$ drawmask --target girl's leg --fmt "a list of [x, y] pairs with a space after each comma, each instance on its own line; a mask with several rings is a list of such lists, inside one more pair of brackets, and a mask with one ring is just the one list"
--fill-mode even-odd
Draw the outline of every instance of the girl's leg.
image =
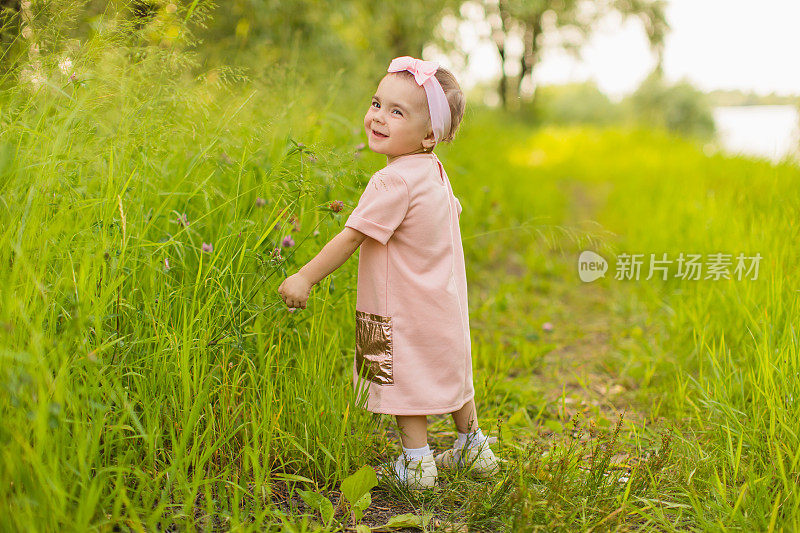
[[400, 429], [402, 444], [404, 448], [420, 448], [427, 445], [427, 416], [423, 415], [396, 415], [397, 422]]
[[476, 406], [473, 398], [460, 409], [452, 413], [451, 414], [459, 433], [471, 433], [480, 429], [477, 419]]

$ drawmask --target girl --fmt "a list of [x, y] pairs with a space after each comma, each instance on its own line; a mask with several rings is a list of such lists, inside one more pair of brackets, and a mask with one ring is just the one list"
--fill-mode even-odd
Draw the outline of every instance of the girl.
[[[374, 173], [342, 230], [308, 263], [282, 283], [278, 290], [287, 306], [305, 308], [311, 287], [343, 264], [360, 245], [355, 319], [356, 325], [353, 384], [360, 400], [365, 393], [367, 411], [396, 415], [404, 452], [395, 461], [378, 467], [379, 478], [392, 477], [412, 489], [435, 487], [439, 468], [466, 468], [483, 477], [499, 472], [499, 464], [477, 422], [473, 388], [465, 266], [459, 226], [460, 206], [442, 164], [432, 150], [438, 142], [451, 142], [464, 114], [465, 99], [453, 74], [436, 63], [404, 56], [393, 59], [363, 120], [371, 151], [387, 155], [387, 166]], [[453, 448], [434, 456], [427, 442], [427, 414], [451, 413], [459, 434]]]

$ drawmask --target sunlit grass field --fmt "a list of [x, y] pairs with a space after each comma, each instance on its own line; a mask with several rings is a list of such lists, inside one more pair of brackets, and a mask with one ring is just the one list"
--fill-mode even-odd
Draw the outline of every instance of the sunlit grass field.
[[[0, 520], [6, 530], [162, 529], [173, 523], [182, 529], [303, 528], [301, 518], [276, 504], [280, 486], [331, 494], [348, 475], [383, 458], [387, 437], [354, 401], [351, 380], [357, 256], [314, 288], [307, 309], [289, 313], [275, 288], [340, 230], [368, 178], [386, 159], [364, 148], [361, 121], [373, 86], [363, 86], [363, 106], [338, 75], [319, 87], [291, 69], [275, 70], [272, 78], [227, 84], [214, 73], [193, 79], [166, 54], [133, 58], [110, 47], [88, 52], [73, 80], [54, 72], [43, 87], [12, 86], [0, 96]], [[797, 342], [798, 168], [705, 153], [701, 146], [648, 129], [534, 128], [502, 113], [470, 106], [457, 140], [439, 152], [464, 209], [461, 220], [469, 279], [476, 394], [483, 431], [499, 435], [509, 463], [502, 479], [487, 485], [459, 485], [461, 502], [424, 499], [421, 506], [483, 528], [616, 529], [655, 526], [668, 530], [792, 530], [800, 527]], [[612, 349], [600, 363], [629, 384], [631, 402], [658, 430], [622, 426], [620, 435], [599, 411], [592, 422], [603, 428], [588, 468], [572, 444], [559, 440], [543, 455], [536, 427], [569, 435], [572, 423], [550, 415], [546, 391], [560, 391], [559, 382], [520, 386], [510, 375], [532, 376], [557, 343], [540, 328], [550, 320], [564, 337], [580, 334], [589, 319], [613, 330]], [[762, 255], [757, 280], [615, 280], [612, 272], [588, 285], [577, 279], [577, 253], [591, 248], [613, 263], [619, 253]], [[605, 478], [612, 454], [624, 434], [634, 449], [659, 451], [623, 481]], [[596, 294], [597, 309], [574, 305], [568, 295]]]

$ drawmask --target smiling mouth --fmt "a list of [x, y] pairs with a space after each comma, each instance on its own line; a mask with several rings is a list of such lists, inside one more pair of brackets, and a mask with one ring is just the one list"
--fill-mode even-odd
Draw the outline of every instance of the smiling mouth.
[[371, 130], [374, 136], [381, 138], [387, 138], [388, 136], [389, 135], [384, 135], [374, 130]]

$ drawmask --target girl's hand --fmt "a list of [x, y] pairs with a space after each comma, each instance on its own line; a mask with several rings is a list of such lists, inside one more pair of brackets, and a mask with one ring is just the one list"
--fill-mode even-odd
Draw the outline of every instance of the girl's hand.
[[307, 300], [309, 296], [312, 285], [298, 271], [284, 280], [277, 290], [288, 307], [305, 309]]

